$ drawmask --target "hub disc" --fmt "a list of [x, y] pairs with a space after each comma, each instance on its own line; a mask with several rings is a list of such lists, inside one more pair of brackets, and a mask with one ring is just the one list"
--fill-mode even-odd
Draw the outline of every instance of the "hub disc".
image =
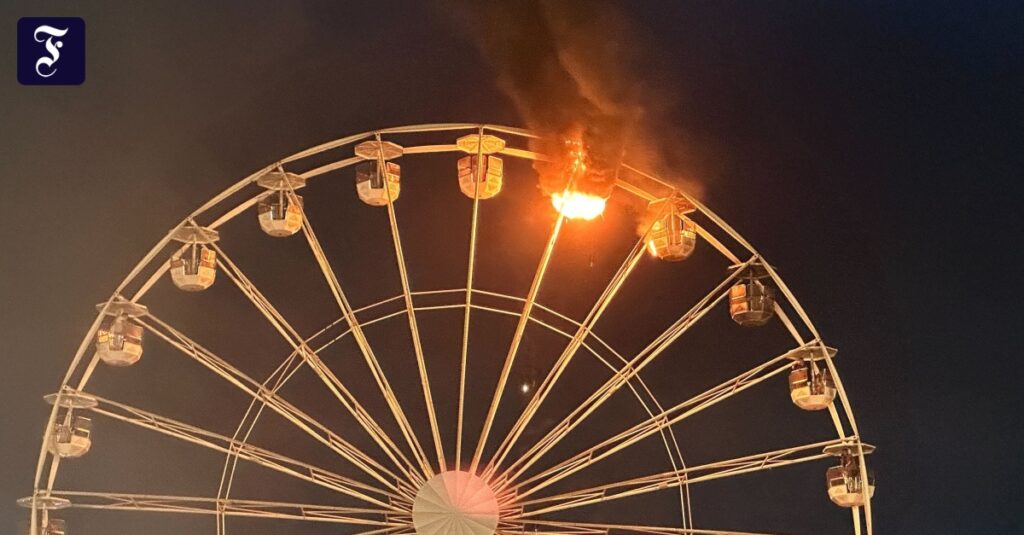
[[464, 471], [448, 471], [433, 477], [420, 489], [414, 500], [412, 515], [415, 529], [418, 535], [494, 535], [498, 522], [498, 504], [494, 493], [481, 478]]

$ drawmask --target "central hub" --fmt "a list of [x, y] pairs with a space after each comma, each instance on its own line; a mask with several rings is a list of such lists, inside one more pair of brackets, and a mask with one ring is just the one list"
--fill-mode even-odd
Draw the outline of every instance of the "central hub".
[[413, 503], [412, 516], [416, 533], [420, 535], [446, 535], [450, 534], [473, 535], [494, 535], [498, 522], [498, 505], [495, 494], [481, 478], [465, 471], [449, 471], [437, 475], [430, 479], [418, 492]]

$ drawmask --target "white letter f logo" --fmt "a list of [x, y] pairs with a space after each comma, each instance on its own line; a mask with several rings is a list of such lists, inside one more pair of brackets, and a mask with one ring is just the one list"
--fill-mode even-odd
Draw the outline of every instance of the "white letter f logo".
[[[52, 66], [58, 61], [60, 56], [59, 49], [63, 46], [63, 42], [58, 40], [54, 41], [54, 37], [62, 37], [68, 32], [68, 28], [61, 29], [46, 25], [41, 25], [35, 29], [33, 36], [36, 42], [43, 43], [45, 39], [45, 47], [50, 56], [44, 56], [38, 59], [35, 65], [36, 73], [41, 77], [46, 78], [51, 76], [56, 72], [56, 68]], [[44, 74], [42, 67], [51, 68], [48, 74]], [[41, 37], [41, 34], [47, 37]]]

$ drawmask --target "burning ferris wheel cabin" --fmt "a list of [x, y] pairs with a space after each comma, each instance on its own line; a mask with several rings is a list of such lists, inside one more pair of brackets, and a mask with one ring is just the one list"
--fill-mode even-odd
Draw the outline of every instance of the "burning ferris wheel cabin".
[[[219, 534], [256, 529], [235, 527], [236, 520], [322, 524], [330, 532], [446, 534], [607, 533], [749, 534], [774, 532], [755, 525], [740, 530], [704, 526], [695, 503], [705, 483], [740, 485], [798, 466], [822, 464], [812, 484], [826, 505], [849, 509], [853, 532], [872, 534], [871, 498], [875, 486], [865, 458], [875, 448], [863, 442], [836, 364], [836, 349], [829, 347], [776, 270], [743, 237], [690, 193], [624, 162], [616, 172], [612, 192], [597, 194], [580, 187], [588, 171], [582, 145], [557, 155], [530, 150], [538, 135], [523, 129], [481, 124], [431, 124], [383, 129], [344, 137], [288, 156], [240, 180], [189, 214], [150, 249], [101, 305], [56, 393], [44, 397], [53, 406], [41, 445], [33, 492], [18, 502], [30, 510], [29, 534], [42, 535], [73, 533], [74, 516], [140, 512], [172, 523], [182, 518], [210, 517], [209, 529]], [[217, 495], [198, 497], [144, 487], [134, 492], [64, 486], [64, 471], [113, 445], [105, 437], [121, 425], [222, 456]], [[111, 381], [142, 381], [132, 374], [150, 359], [172, 354], [223, 384], [248, 404], [232, 434], [119, 400], [93, 389], [101, 375], [116, 375]], [[553, 274], [553, 253], [568, 226], [585, 225], [620, 206], [618, 199], [640, 213], [627, 255], [583, 313], [564, 313], [542, 302], [542, 288]], [[682, 453], [702, 437], [685, 437], [682, 424], [745, 397], [786, 397], [785, 375], [792, 414], [819, 413], [826, 424], [801, 430], [819, 438], [782, 447], [745, 444], [743, 454], [689, 464]], [[481, 217], [510, 197], [507, 213], [527, 217], [535, 187], [508, 191], [514, 183], [537, 181], [515, 165], [539, 161], [563, 166], [566, 181], [543, 205], [553, 219], [538, 256], [506, 255], [530, 266], [527, 290], [517, 295], [481, 287], [480, 257], [484, 248], [504, 246], [482, 233]], [[247, 371], [246, 360], [185, 331], [166, 318], [154, 293], [169, 280], [187, 308], [196, 294], [225, 286], [290, 348], [268, 375]], [[673, 356], [685, 334], [697, 331], [715, 315], [732, 320], [727, 338], [742, 338], [774, 324], [784, 331], [789, 346], [775, 352], [765, 347], [756, 364], [738, 374], [726, 372], [683, 398], [659, 391], [647, 372]], [[459, 273], [464, 287], [418, 288], [410, 277], [409, 246], [401, 231], [402, 206], [432, 188], [457, 188], [470, 214]], [[702, 254], [723, 264], [717, 279], [694, 304], [668, 299], [675, 319], [632, 352], [621, 352], [596, 332], [617, 304], [616, 323], [644, 322], [626, 284], [644, 262], [661, 262], [678, 269]], [[304, 273], [314, 273], [337, 314], [313, 335], [298, 329], [276, 296], [264, 291], [236, 250], [250, 245], [233, 239], [244, 225], [258, 225], [271, 247], [283, 240], [304, 244], [312, 258]], [[355, 301], [353, 288], [376, 287], [336, 268], [341, 262], [312, 223], [331, 217], [356, 219], [377, 215], [389, 238], [366, 245], [388, 253], [400, 293]], [[319, 505], [260, 496], [235, 480], [243, 465], [332, 495], [333, 500]], [[265, 415], [276, 415], [287, 431], [312, 443], [340, 469], [263, 444], [258, 429]], [[291, 399], [288, 387], [304, 376], [321, 390], [352, 423], [341, 428]], [[353, 180], [354, 193], [366, 210], [322, 214], [314, 204], [322, 184]], [[417, 176], [402, 167], [413, 158], [446, 159], [451, 177]], [[526, 362], [535, 333], [550, 337], [555, 351], [545, 362]], [[441, 313], [457, 335], [444, 338], [444, 352], [431, 345], [430, 328]], [[366, 380], [354, 379], [329, 352], [345, 344], [347, 364], [359, 364]], [[383, 340], [376, 330], [388, 324], [405, 334]], [[582, 363], [593, 367], [594, 385], [582, 380]], [[485, 339], [499, 338], [498, 350], [478, 349]], [[189, 462], [153, 455], [152, 463]], [[558, 287], [569, 293], [577, 288], [571, 281]], [[672, 284], [685, 285], [694, 279], [680, 276]], [[495, 317], [510, 328], [490, 328]]]

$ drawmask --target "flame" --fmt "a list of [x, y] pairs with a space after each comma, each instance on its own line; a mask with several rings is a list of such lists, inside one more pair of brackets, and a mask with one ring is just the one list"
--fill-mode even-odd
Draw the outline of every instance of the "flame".
[[571, 179], [576, 179], [586, 173], [588, 168], [587, 161], [587, 156], [584, 144], [581, 139], [568, 139], [564, 141], [567, 149], [568, 164], [565, 170], [566, 175]]
[[553, 207], [567, 218], [572, 219], [578, 219], [591, 220], [602, 214], [606, 206], [607, 199], [599, 196], [585, 193], [578, 191], [571, 190], [562, 192], [555, 192], [551, 198]]
[[584, 143], [579, 139], [565, 139], [565, 155], [562, 173], [567, 183], [565, 191], [556, 191], [551, 195], [552, 205], [568, 219], [577, 219], [591, 220], [602, 214], [606, 206], [606, 198], [576, 189], [574, 185], [584, 180], [588, 170], [588, 157]]

